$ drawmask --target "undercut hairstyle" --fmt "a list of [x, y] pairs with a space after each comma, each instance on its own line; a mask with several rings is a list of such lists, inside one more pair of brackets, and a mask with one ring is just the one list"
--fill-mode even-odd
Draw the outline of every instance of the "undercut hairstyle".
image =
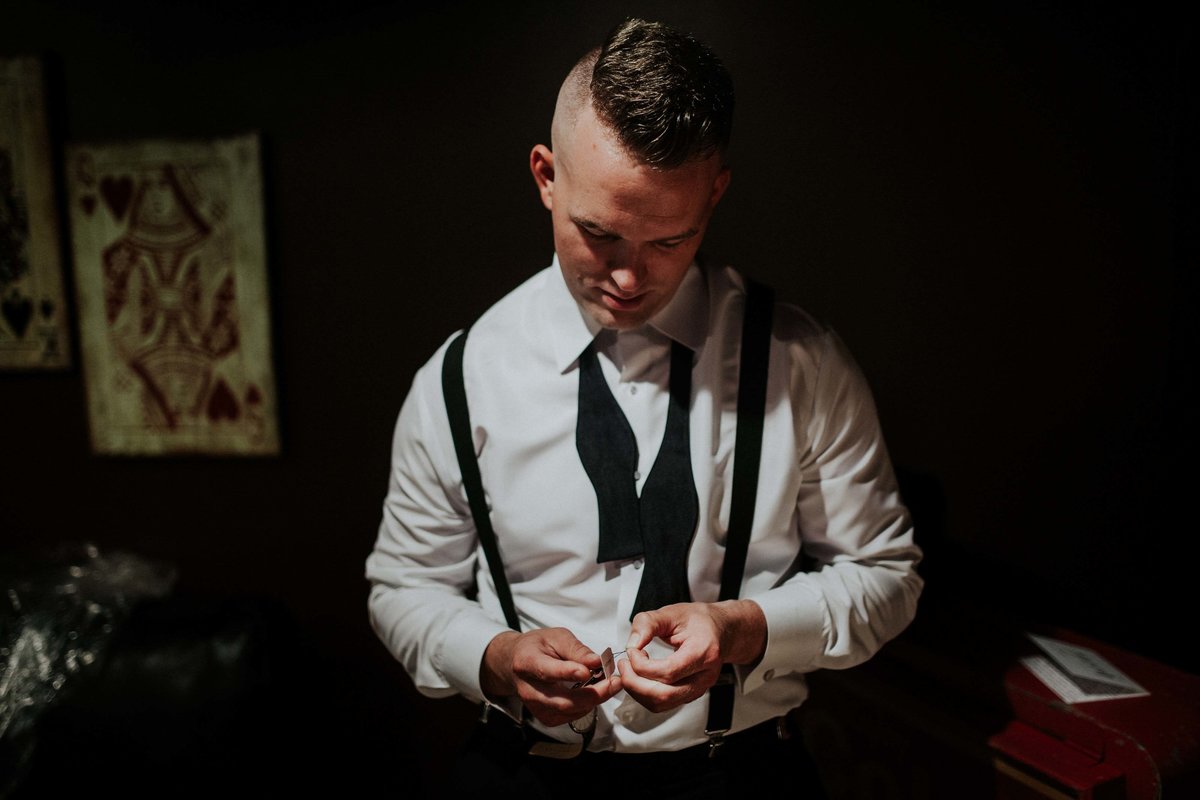
[[735, 95], [731, 76], [714, 52], [690, 35], [661, 24], [628, 18], [611, 32], [605, 44], [582, 59], [576, 69], [593, 60], [589, 90], [592, 106], [598, 118], [609, 127], [629, 154], [642, 163], [666, 170], [694, 160], [704, 160], [717, 153], [724, 161], [730, 142]]

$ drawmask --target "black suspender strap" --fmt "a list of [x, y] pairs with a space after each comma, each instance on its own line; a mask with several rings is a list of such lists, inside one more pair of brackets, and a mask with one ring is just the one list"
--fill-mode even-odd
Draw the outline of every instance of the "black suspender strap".
[[468, 329], [458, 335], [447, 348], [444, 358], [442, 373], [443, 392], [456, 453], [476, 530], [486, 557], [500, 603], [507, 623], [513, 630], [520, 631], [520, 625], [504, 570], [486, 502], [477, 460], [475, 455], [463, 375], [463, 355]]
[[[730, 512], [719, 600], [736, 599], [740, 592], [753, 521], [760, 463], [774, 298], [770, 288], [747, 279], [747, 297], [744, 312], [740, 357], [736, 436]], [[715, 753], [732, 724], [735, 678], [732, 664], [725, 664], [717, 682], [709, 691], [709, 713], [705, 731], [710, 739], [710, 756]]]
[[[731, 491], [731, 507], [719, 600], [735, 599], [739, 595], [752, 526], [760, 465], [774, 297], [769, 287], [747, 279], [747, 295], [744, 313], [740, 358], [734, 472]], [[464, 330], [446, 349], [442, 373], [443, 391], [456, 453], [471, 511], [507, 623], [519, 632], [520, 626], [492, 527], [474, 449], [462, 370], [463, 354], [468, 330]], [[705, 732], [710, 738], [710, 754], [714, 752], [731, 726], [734, 694], [733, 666], [726, 664], [717, 682], [710, 691], [709, 714]]]
[[748, 293], [744, 317], [740, 359], [734, 470], [731, 492], [731, 508], [719, 600], [735, 599], [739, 595], [754, 515], [764, 423], [766, 391], [773, 309], [773, 295], [770, 289], [748, 280]]

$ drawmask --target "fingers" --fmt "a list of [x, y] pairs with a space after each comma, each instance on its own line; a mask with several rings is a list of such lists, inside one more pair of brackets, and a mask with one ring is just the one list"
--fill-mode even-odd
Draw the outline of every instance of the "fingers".
[[532, 631], [522, 635], [513, 648], [512, 670], [518, 695], [534, 717], [548, 725], [560, 725], [580, 718], [621, 690], [621, 682], [618, 676], [585, 686], [577, 685], [591, 678], [592, 670], [601, 666], [601, 658], [566, 629], [555, 628]]
[[672, 684], [682, 680], [694, 673], [696, 669], [686, 655], [676, 651], [664, 658], [653, 658], [643, 650], [634, 648], [626, 651], [626, 658], [637, 676], [662, 683]]
[[632, 661], [637, 661], [647, 667], [655, 661], [636, 650], [631, 659], [623, 659], [619, 666], [623, 690], [641, 705], [653, 712], [662, 712], [693, 701], [700, 698], [715, 682], [718, 671], [701, 670], [669, 683], [653, 679], [639, 673]]
[[[552, 727], [579, 719], [622, 690], [652, 712], [661, 712], [698, 699], [716, 682], [721, 666], [720, 648], [713, 621], [706, 604], [686, 603], [640, 613], [632, 619], [626, 657], [622, 660], [617, 675], [588, 684], [593, 670], [601, 666], [600, 656], [581, 643], [571, 632], [563, 628], [543, 629], [522, 634], [513, 645], [512, 672], [519, 697], [535, 718]], [[651, 658], [643, 649], [658, 638], [676, 648], [667, 658]]]
[[658, 638], [678, 648], [699, 636], [716, 641], [718, 632], [714, 620], [715, 604], [690, 602], [668, 605], [653, 611], [639, 612], [631, 621], [631, 627], [626, 649], [643, 649], [654, 639]]
[[574, 689], [561, 684], [541, 686], [526, 683], [522, 688], [521, 695], [522, 701], [536, 719], [548, 725], [555, 726], [578, 719], [587, 714], [623, 689], [620, 677], [616, 676], [589, 686]]
[[712, 675], [714, 681], [722, 666], [719, 658], [713, 657], [711, 652], [703, 648], [692, 647], [686, 644], [667, 658], [652, 658], [646, 652], [639, 650], [627, 651], [628, 660], [637, 676], [664, 684], [683, 684], [706, 674]]
[[[631, 631], [625, 658], [620, 665], [624, 690], [651, 711], [660, 712], [698, 699], [716, 682], [722, 663], [719, 634], [713, 619], [711, 604], [695, 603], [681, 603], [638, 614], [631, 621]], [[666, 658], [651, 658], [644, 649], [656, 638], [675, 648]]]
[[652, 640], [657, 637], [666, 639], [672, 631], [674, 624], [670, 616], [662, 611], [647, 611], [636, 614], [631, 621], [630, 633], [625, 647], [627, 651], [635, 649], [644, 649]]
[[[631, 622], [631, 633], [627, 653], [638, 675], [665, 683], [678, 684], [699, 672], [718, 670], [722, 661], [719, 634], [713, 622], [711, 604], [683, 603], [670, 605], [657, 610], [637, 614]], [[643, 650], [656, 637], [674, 648], [674, 652], [666, 658], [652, 659]]]
[[549, 684], [559, 682], [574, 683], [588, 679], [592, 669], [600, 664], [600, 658], [563, 627], [531, 631], [522, 635], [513, 648], [512, 669], [518, 679], [529, 682]]

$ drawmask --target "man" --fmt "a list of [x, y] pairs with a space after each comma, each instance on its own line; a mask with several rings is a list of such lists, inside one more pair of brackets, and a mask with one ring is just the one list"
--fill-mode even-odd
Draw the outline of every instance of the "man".
[[[629, 19], [576, 65], [561, 86], [551, 128], [551, 147], [533, 147], [530, 168], [553, 225], [555, 259], [472, 324], [461, 357], [473, 449], [502, 566], [518, 620], [508, 627], [499, 585], [482, 554], [451, 432], [442, 382], [446, 345], [419, 371], [397, 421], [390, 484], [376, 547], [367, 562], [372, 624], [424, 695], [460, 695], [487, 704], [491, 713], [456, 777], [484, 792], [506, 781], [530, 795], [597, 793], [697, 796], [793, 777], [803, 755], [783, 723], [807, 695], [804, 673], [862, 663], [911, 622], [922, 586], [909, 516], [899, 496], [867, 384], [836, 335], [793, 306], [774, 303], [768, 344], [762, 441], [748, 550], [733, 599], [719, 599], [733, 504], [747, 502], [734, 486], [738, 421], [740, 351], [748, 284], [738, 273], [697, 263], [702, 236], [731, 178], [726, 159], [733, 109], [733, 84], [717, 57], [693, 38], [659, 24]], [[714, 723], [718, 678], [731, 664], [734, 689], [729, 721]], [[621, 652], [614, 671], [601, 661], [606, 647]], [[615, 479], [603, 475], [624, 456]], [[594, 433], [602, 418], [616, 427]]]

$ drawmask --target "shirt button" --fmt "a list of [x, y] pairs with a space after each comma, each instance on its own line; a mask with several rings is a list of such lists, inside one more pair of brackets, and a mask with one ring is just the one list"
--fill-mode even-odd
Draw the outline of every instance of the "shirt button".
[[642, 560], [638, 560], [633, 563], [633, 567], [635, 570], [639, 570], [642, 568], [642, 564], [643, 564]]
[[635, 716], [635, 712], [632, 709], [623, 711], [619, 715], [619, 717], [623, 723], [628, 724], [634, 720]]
[[632, 395], [636, 395], [637, 393], [637, 386], [631, 383], [630, 388], [630, 394]]
[[640, 471], [634, 471], [633, 476], [635, 481], [640, 480], [641, 476], [641, 475]]
[[764, 673], [763, 677], [765, 681], [769, 681], [773, 679], [775, 674], [775, 669], [769, 669]]

